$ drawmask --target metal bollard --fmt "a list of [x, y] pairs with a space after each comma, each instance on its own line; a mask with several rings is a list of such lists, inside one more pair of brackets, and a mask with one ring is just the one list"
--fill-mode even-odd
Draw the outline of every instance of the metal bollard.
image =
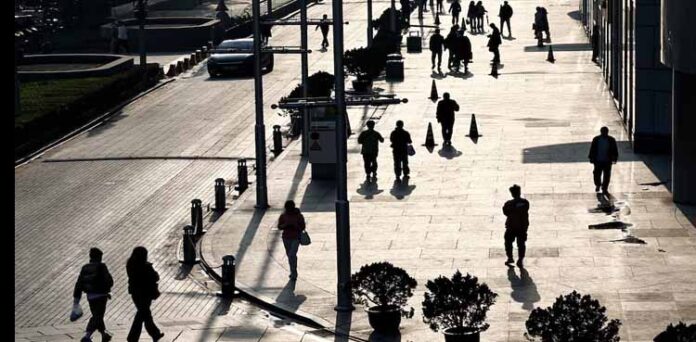
[[202, 207], [202, 201], [199, 199], [195, 199], [191, 201], [191, 225], [194, 227], [196, 236], [200, 236], [203, 232]]
[[236, 272], [236, 268], [235, 257], [232, 255], [226, 255], [222, 257], [223, 262], [222, 267], [222, 285], [221, 283], [222, 296], [226, 298], [231, 298], [234, 296], [235, 284]]
[[183, 259], [183, 263], [191, 265], [196, 263], [196, 248], [194, 239], [195, 237], [195, 228], [190, 225], [186, 225], [183, 229], [184, 233], [183, 234], [183, 251], [184, 255]]
[[248, 180], [248, 176], [247, 163], [246, 159], [242, 159], [238, 160], [238, 183], [236, 189], [240, 194], [244, 192], [248, 187], [249, 183]]
[[214, 185], [215, 193], [215, 211], [224, 211], [226, 206], [225, 185], [225, 181], [222, 177], [215, 180], [215, 187]]
[[273, 151], [276, 156], [282, 152], [282, 138], [280, 130], [281, 126], [279, 125], [274, 125], [273, 128], [273, 141], [274, 149]]

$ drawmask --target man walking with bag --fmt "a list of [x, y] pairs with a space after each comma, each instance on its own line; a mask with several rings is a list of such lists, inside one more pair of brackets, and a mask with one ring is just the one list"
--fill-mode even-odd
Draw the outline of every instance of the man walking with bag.
[[618, 149], [616, 141], [613, 137], [609, 136], [607, 127], [602, 127], [600, 130], [600, 135], [593, 138], [588, 158], [594, 166], [593, 175], [594, 176], [595, 192], [599, 192], [601, 186], [602, 191], [604, 194], [608, 194], [608, 186], [610, 181], [612, 164], [616, 163], [618, 159]]
[[453, 127], [455, 119], [455, 111], [459, 111], [459, 106], [456, 101], [450, 99], [450, 95], [447, 91], [443, 95], [443, 100], [439, 101], [437, 107], [436, 115], [437, 121], [441, 124], [442, 130], [443, 141], [443, 145], [447, 145], [451, 146], [451, 139], [453, 131]]
[[77, 281], [75, 285], [73, 294], [75, 306], [79, 305], [82, 292], [86, 293], [90, 309], [92, 316], [87, 325], [84, 337], [81, 340], [81, 342], [92, 342], [91, 335], [97, 330], [102, 334], [102, 341], [111, 341], [112, 335], [106, 329], [104, 321], [104, 317], [107, 301], [111, 297], [109, 293], [113, 285], [113, 279], [106, 266], [102, 261], [103, 252], [97, 248], [91, 248], [89, 252], [90, 261], [82, 267]]
[[512, 252], [513, 248], [512, 244], [516, 239], [518, 250], [518, 258], [517, 265], [523, 268], [523, 260], [525, 256], [526, 249], [527, 231], [529, 224], [528, 218], [529, 202], [525, 199], [521, 198], [521, 188], [516, 184], [509, 188], [509, 190], [513, 198], [505, 203], [503, 207], [503, 213], [507, 218], [505, 223], [506, 229], [504, 236], [505, 244], [505, 249], [507, 257], [505, 264], [509, 266], [514, 263]]
[[408, 154], [409, 146], [412, 142], [411, 137], [409, 132], [403, 129], [404, 123], [400, 119], [396, 123], [396, 127], [390, 136], [391, 146], [393, 150], [394, 168], [397, 183], [402, 181], [400, 177], [403, 169], [404, 178], [409, 178], [410, 170], [408, 166]]
[[370, 183], [370, 172], [374, 180], [376, 180], [377, 162], [378, 151], [380, 142], [384, 142], [384, 139], [379, 132], [374, 130], [375, 123], [373, 120], [369, 120], [366, 125], [367, 125], [368, 129], [360, 134], [358, 138], [358, 143], [362, 145], [361, 154], [363, 155], [365, 174], [366, 172], [366, 182]]

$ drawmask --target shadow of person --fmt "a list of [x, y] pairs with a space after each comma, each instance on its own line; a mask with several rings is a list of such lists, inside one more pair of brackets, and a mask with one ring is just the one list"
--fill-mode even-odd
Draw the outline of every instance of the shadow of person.
[[509, 41], [513, 41], [517, 39], [517, 38], [514, 37], [510, 35], [505, 37], [502, 37], [502, 38]]
[[508, 266], [507, 276], [512, 289], [511, 298], [517, 302], [523, 303], [522, 308], [529, 311], [534, 310], [534, 303], [540, 301], [540, 296], [533, 280], [529, 275], [528, 271], [524, 268], [520, 266], [520, 277], [518, 277], [513, 266]]
[[457, 150], [454, 146], [450, 145], [448, 146], [446, 145], [438, 151], [438, 154], [442, 157], [450, 160], [454, 158], [459, 157], [463, 154], [462, 152]]
[[285, 308], [293, 312], [295, 312], [299, 307], [306, 299], [306, 296], [302, 295], [295, 295], [296, 280], [288, 280], [288, 281], [275, 300], [283, 304]]
[[411, 194], [416, 187], [415, 185], [409, 185], [410, 178], [404, 177], [402, 183], [395, 180], [392, 188], [389, 193], [396, 198], [400, 200], [407, 196]]
[[383, 190], [378, 189], [378, 185], [375, 178], [375, 182], [368, 182], [366, 181], [362, 183], [360, 188], [357, 189], [357, 193], [361, 195], [366, 199], [373, 199], [375, 194], [376, 195], [377, 195], [383, 192]]
[[368, 341], [373, 342], [400, 342], [401, 340], [401, 335], [399, 331], [397, 331], [389, 333], [373, 331], [368, 337]]
[[467, 70], [466, 72], [456, 71], [452, 71], [448, 72], [448, 76], [449, 75], [456, 78], [464, 79], [468, 79], [473, 77], [474, 75], [472, 72]]
[[439, 80], [446, 78], [447, 74], [443, 73], [440, 68], [438, 71], [433, 70], [431, 74], [431, 78]]

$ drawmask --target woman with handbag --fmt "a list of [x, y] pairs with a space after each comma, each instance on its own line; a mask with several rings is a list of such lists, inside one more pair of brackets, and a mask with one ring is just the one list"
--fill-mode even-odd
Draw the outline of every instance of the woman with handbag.
[[289, 279], [296, 280], [298, 275], [297, 270], [297, 254], [301, 241], [301, 237], [306, 227], [304, 218], [299, 209], [297, 209], [293, 200], [286, 201], [284, 206], [285, 210], [280, 216], [278, 222], [278, 229], [282, 230], [282, 238], [290, 269]]
[[134, 248], [132, 254], [128, 260], [126, 267], [129, 280], [128, 290], [138, 311], [135, 316], [127, 338], [127, 342], [134, 342], [139, 341], [143, 323], [147, 332], [152, 337], [154, 342], [160, 340], [164, 335], [155, 324], [152, 315], [150, 308], [153, 300], [157, 299], [160, 294], [158, 287], [159, 276], [152, 266], [147, 260], [148, 251], [145, 247], [139, 246]]

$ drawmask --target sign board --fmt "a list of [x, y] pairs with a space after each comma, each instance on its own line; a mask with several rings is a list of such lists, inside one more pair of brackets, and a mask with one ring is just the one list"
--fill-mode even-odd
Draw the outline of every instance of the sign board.
[[309, 131], [309, 162], [320, 164], [336, 164], [336, 110], [332, 107], [316, 107], [309, 109], [310, 124]]

